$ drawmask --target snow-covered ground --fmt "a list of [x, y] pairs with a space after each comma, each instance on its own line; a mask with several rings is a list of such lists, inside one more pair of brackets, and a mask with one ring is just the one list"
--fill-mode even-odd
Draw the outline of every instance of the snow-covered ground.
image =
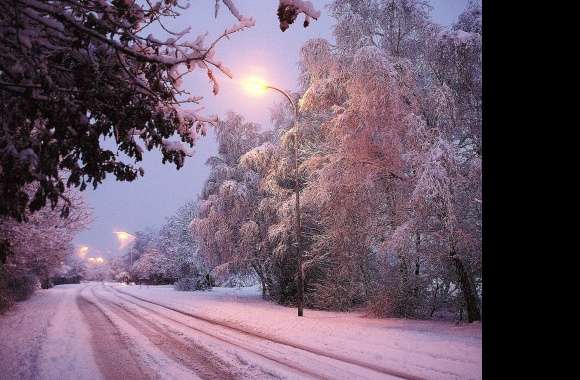
[[32, 298], [24, 302], [17, 303], [13, 309], [0, 316], [0, 379], [100, 379], [92, 352], [90, 340], [90, 328], [76, 304], [76, 295], [80, 289], [78, 285], [62, 285], [52, 289], [37, 291]]
[[[481, 379], [481, 324], [457, 325], [452, 323], [365, 318], [361, 313], [339, 313], [305, 310], [305, 317], [297, 318], [296, 310], [262, 301], [258, 287], [234, 289], [215, 288], [206, 292], [178, 292], [167, 286], [131, 286], [92, 283], [73, 286], [61, 286], [41, 292], [0, 318], [0, 369], [2, 374], [14, 374], [15, 378], [77, 379], [94, 378], [175, 378], [284, 378], [377, 379], [382, 378]], [[123, 357], [115, 352], [126, 352]]]
[[327, 353], [342, 356], [389, 369], [395, 369], [405, 373], [430, 378], [481, 378], [481, 324], [459, 325], [446, 322], [414, 321], [399, 319], [376, 319], [366, 318], [360, 313], [340, 313], [306, 310], [303, 318], [296, 317], [296, 309], [283, 307], [261, 300], [259, 288], [216, 288], [207, 292], [176, 292], [171, 287], [157, 286], [146, 287], [114, 285], [116, 289], [145, 299], [252, 333], [294, 345], [303, 345], [307, 348], [320, 349]]

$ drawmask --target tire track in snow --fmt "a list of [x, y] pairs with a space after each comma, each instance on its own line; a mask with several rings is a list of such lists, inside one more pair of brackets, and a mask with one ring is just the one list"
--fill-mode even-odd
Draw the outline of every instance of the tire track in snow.
[[90, 327], [91, 339], [91, 344], [94, 350], [96, 363], [104, 378], [108, 380], [145, 379], [152, 379], [151, 374], [140, 366], [138, 362], [130, 352], [128, 344], [122, 337], [121, 333], [107, 315], [101, 310], [99, 306], [86, 298], [82, 293], [85, 287], [76, 295], [76, 302], [79, 309]]
[[232, 380], [236, 378], [232, 373], [225, 368], [226, 364], [221, 362], [217, 357], [203, 348], [197, 345], [189, 346], [180, 340], [172, 336], [163, 329], [152, 322], [143, 317], [136, 316], [129, 310], [125, 306], [104, 298], [98, 296], [92, 287], [91, 293], [98, 301], [108, 307], [110, 311], [134, 327], [152, 342], [163, 352], [175, 361], [185, 366], [201, 378], [205, 380]]
[[[166, 305], [146, 299], [112, 287], [105, 287], [111, 289], [116, 292], [138, 300], [147, 303], [181, 314], [185, 316], [211, 324], [237, 333], [295, 349], [326, 358], [349, 364], [386, 375], [409, 380], [425, 380], [424, 378], [411, 374], [368, 363], [341, 355], [327, 352], [311, 347], [258, 333], [245, 330], [233, 325], [208, 318], [203, 316], [188, 312]], [[180, 321], [165, 317], [179, 323], [213, 337], [222, 340], [223, 339], [194, 328]], [[266, 357], [268, 359], [292, 368], [298, 369], [291, 365], [283, 363], [270, 357]], [[246, 350], [250, 350], [248, 348], [226, 341], [226, 343], [233, 344]], [[320, 378], [320, 375], [315, 374], [308, 370], [307, 373]], [[264, 357], [262, 352], [257, 354]], [[147, 310], [155, 312], [152, 308]], [[142, 307], [134, 302], [131, 302], [136, 305]]]
[[[197, 328], [178, 320], [165, 315], [159, 314], [158, 310], [139, 304], [124, 297], [117, 295], [120, 299], [140, 308], [154, 313], [155, 316], [173, 322], [207, 336], [256, 355], [292, 370], [291, 371], [306, 375], [310, 378], [326, 380], [331, 378], [323, 376], [304, 367], [298, 366], [286, 360], [274, 357], [263, 352], [240, 344], [231, 340], [209, 332]], [[264, 369], [263, 373], [268, 373]]]

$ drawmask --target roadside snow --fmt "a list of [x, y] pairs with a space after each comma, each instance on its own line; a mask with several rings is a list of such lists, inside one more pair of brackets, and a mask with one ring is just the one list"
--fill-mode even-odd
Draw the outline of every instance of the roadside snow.
[[126, 286], [118, 284], [107, 284], [116, 289], [148, 300], [256, 334], [319, 350], [371, 364], [398, 369], [404, 372], [432, 379], [478, 379], [482, 378], [481, 353], [481, 324], [461, 325], [445, 322], [404, 320], [400, 319], [377, 319], [367, 318], [360, 312], [342, 313], [306, 310], [304, 318], [297, 318], [295, 309], [279, 306], [261, 299], [259, 286], [247, 288], [217, 288], [204, 292], [176, 292], [169, 286]]

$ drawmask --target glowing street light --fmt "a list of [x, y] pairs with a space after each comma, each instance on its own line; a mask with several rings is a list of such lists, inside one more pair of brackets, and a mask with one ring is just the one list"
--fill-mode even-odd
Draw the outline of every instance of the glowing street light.
[[301, 249], [301, 229], [300, 206], [300, 198], [298, 162], [298, 149], [299, 139], [298, 126], [296, 122], [298, 118], [298, 109], [297, 105], [292, 99], [286, 91], [268, 84], [267, 82], [257, 77], [248, 77], [241, 82], [244, 89], [252, 95], [259, 95], [263, 94], [269, 89], [275, 90], [285, 96], [292, 106], [294, 110], [294, 115], [292, 127], [296, 127], [294, 135], [294, 145], [293, 149], [295, 176], [294, 190], [295, 194], [295, 225], [296, 253], [299, 261], [298, 270], [298, 316], [303, 316], [304, 290], [304, 284], [303, 261]]
[[105, 260], [104, 259], [103, 257], [89, 257], [88, 260], [91, 263], [96, 264], [103, 264]]
[[112, 233], [114, 233], [119, 243], [119, 249], [122, 249], [121, 250], [125, 248], [133, 242], [136, 238], [135, 236], [127, 232], [123, 231], [116, 231]]
[[83, 258], [87, 255], [89, 248], [88, 246], [84, 245], [83, 245], [79, 247], [78, 252], [79, 257]]
[[253, 95], [260, 95], [266, 92], [269, 88], [268, 84], [263, 80], [257, 77], [249, 77], [242, 80], [241, 84], [247, 92]]

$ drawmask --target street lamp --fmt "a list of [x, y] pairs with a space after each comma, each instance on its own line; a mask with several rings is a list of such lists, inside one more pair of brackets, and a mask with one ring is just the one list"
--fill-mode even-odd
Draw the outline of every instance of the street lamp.
[[85, 245], [83, 245], [79, 247], [78, 252], [78, 256], [82, 258], [84, 258], [87, 254], [89, 250], [89, 247]]
[[298, 118], [298, 109], [297, 105], [292, 99], [287, 92], [279, 88], [270, 85], [261, 79], [255, 77], [251, 77], [242, 81], [242, 86], [250, 93], [256, 95], [264, 93], [270, 89], [278, 92], [285, 96], [292, 106], [294, 110], [294, 115], [292, 127], [296, 127], [294, 135], [293, 153], [295, 174], [294, 192], [295, 194], [295, 226], [296, 248], [296, 253], [299, 261], [298, 266], [298, 316], [303, 316], [304, 284], [303, 262], [301, 248], [301, 231], [300, 208], [298, 158], [298, 145], [299, 141], [298, 126], [296, 122]]
[[114, 231], [113, 233], [115, 234], [117, 239], [119, 243], [119, 249], [123, 249], [125, 248], [137, 238], [133, 235], [127, 232], [123, 231]]
[[[116, 231], [112, 232], [114, 233], [119, 243], [119, 249], [121, 250], [129, 246], [132, 242], [136, 240], [136, 236], [124, 231]], [[133, 263], [132, 250], [129, 250], [130, 258], [130, 265], [129, 270], [131, 277], [132, 275], [132, 269]]]

